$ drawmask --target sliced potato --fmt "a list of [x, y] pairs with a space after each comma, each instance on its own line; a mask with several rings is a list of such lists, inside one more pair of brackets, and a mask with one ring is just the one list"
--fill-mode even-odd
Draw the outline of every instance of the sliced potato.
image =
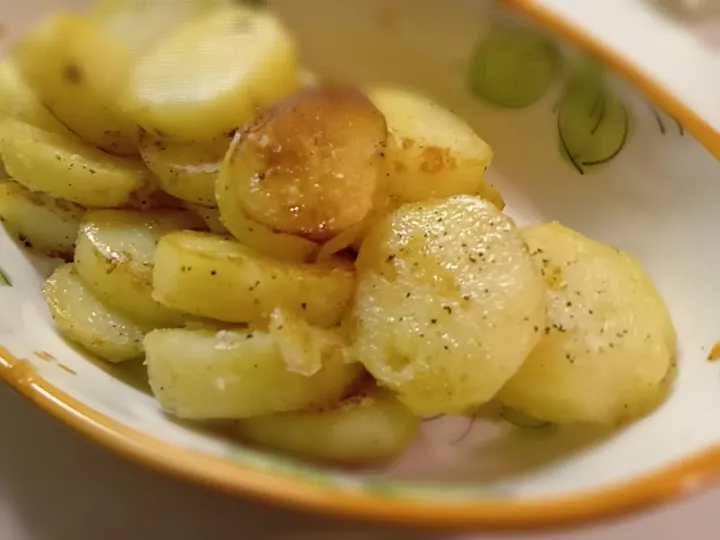
[[0, 117], [6, 116], [17, 119], [45, 130], [63, 135], [69, 134], [67, 128], [51, 114], [38, 97], [34, 90], [25, 82], [15, 62], [11, 59], [5, 59], [0, 64]]
[[75, 255], [75, 268], [88, 287], [104, 302], [138, 320], [142, 320], [155, 327], [171, 327], [183, 325], [183, 315], [160, 304], [152, 298], [152, 283], [153, 267], [157, 245], [162, 236], [172, 231], [202, 227], [202, 222], [190, 211], [141, 212], [114, 210], [89, 211], [80, 228]]
[[204, 222], [206, 227], [209, 231], [217, 234], [229, 236], [231, 234], [223, 224], [220, 218], [220, 213], [218, 208], [207, 207], [202, 205], [192, 204], [186, 204], [186, 207], [200, 217]]
[[419, 417], [415, 416], [388, 391], [378, 388], [374, 385], [322, 410], [290, 412], [241, 420], [239, 424], [240, 433], [250, 440], [272, 447], [315, 458], [345, 463], [368, 462], [388, 459], [402, 454], [418, 433], [421, 421]]
[[125, 316], [110, 309], [91, 293], [74, 270], [72, 264], [66, 264], [57, 269], [47, 280], [43, 289], [44, 296], [52, 317], [60, 332], [70, 340], [79, 344], [95, 355], [113, 362], [119, 362], [142, 357], [144, 329]]
[[161, 239], [156, 253], [153, 279], [154, 289], [153, 296], [165, 306], [196, 315], [229, 322], [244, 323], [266, 320], [277, 307], [303, 315], [309, 323], [324, 326], [332, 326], [338, 323], [351, 302], [355, 281], [352, 265], [345, 261], [333, 260], [315, 264], [292, 264], [265, 257], [231, 239], [209, 233], [180, 232], [169, 234]]
[[217, 10], [206, 16], [191, 20], [161, 40], [133, 66], [122, 99], [123, 106], [136, 122], [149, 132], [178, 141], [211, 140], [229, 132], [250, 120], [256, 107], [268, 105], [294, 91], [299, 85], [299, 70], [293, 43], [281, 23], [267, 11], [238, 5]]
[[519, 368], [539, 339], [545, 321], [546, 289], [539, 271], [534, 266], [521, 237], [512, 221], [486, 200], [469, 196], [458, 196], [446, 200], [404, 205], [372, 229], [362, 246], [357, 260], [358, 282], [351, 322], [355, 325], [354, 355], [381, 384], [397, 392], [401, 401], [419, 414], [462, 413], [488, 401]]
[[543, 274], [549, 290], [549, 315], [542, 339], [519, 371], [498, 394], [501, 401], [536, 418], [559, 423], [578, 422], [616, 423], [646, 413], [661, 401], [668, 389], [668, 374], [676, 356], [676, 336], [667, 307], [638, 262], [625, 253], [585, 237], [557, 223], [547, 223], [524, 228], [521, 233], [530, 248], [534, 261]]
[[76, 238], [80, 222], [85, 212], [84, 208], [71, 202], [55, 199], [38, 192], [32, 192], [15, 182], [1, 182], [0, 187], [0, 220], [8, 231], [22, 244], [47, 256], [72, 260]]
[[30, 190], [43, 192], [51, 196], [71, 201], [87, 207], [116, 207], [136, 204], [147, 199], [156, 189], [154, 179], [141, 161], [112, 156], [77, 139], [52, 133], [13, 119], [6, 118], [0, 122], [0, 155], [10, 176]]
[[237, 133], [223, 164], [223, 175], [227, 175], [222, 187], [230, 192], [229, 196], [250, 218], [275, 230], [325, 241], [346, 229], [362, 222], [371, 211], [376, 195], [377, 187], [385, 177], [384, 153], [387, 136], [385, 120], [380, 112], [363, 94], [352, 88], [333, 86], [306, 89], [266, 110], [244, 129]]
[[227, 169], [221, 171], [217, 179], [216, 188], [216, 196], [221, 224], [238, 240], [243, 244], [261, 253], [283, 261], [300, 262], [306, 262], [312, 260], [316, 255], [319, 249], [317, 244], [305, 238], [275, 231], [268, 227], [250, 219], [238, 203], [233, 188], [232, 176]]
[[307, 408], [326, 406], [340, 400], [363, 372], [359, 364], [346, 364], [337, 351], [328, 351], [321, 370], [310, 377], [288, 371], [279, 346], [273, 337], [263, 332], [244, 330], [209, 330], [167, 329], [150, 332], [145, 338], [146, 360], [150, 384], [157, 399], [166, 411], [184, 419], [241, 418]]
[[460, 194], [478, 195], [490, 201], [501, 210], [505, 205], [498, 190], [485, 180], [485, 172], [494, 157], [491, 148], [461, 119], [423, 96], [397, 88], [387, 87], [371, 88], [367, 95], [386, 117], [389, 133], [387, 153], [389, 175], [387, 184], [391, 194], [406, 202], [420, 201]]
[[124, 117], [116, 106], [118, 90], [126, 74], [131, 58], [129, 52], [90, 21], [70, 14], [58, 14], [47, 19], [26, 36], [17, 46], [17, 62], [25, 78], [43, 102], [61, 122], [84, 140], [109, 152], [120, 155], [137, 155], [136, 124]]
[[147, 50], [162, 37], [181, 25], [202, 16], [215, 8], [229, 5], [231, 0], [101, 0], [92, 4], [86, 15], [122, 44], [133, 54], [141, 53]]
[[177, 143], [163, 140], [144, 131], [140, 135], [139, 143], [142, 157], [149, 169], [156, 174], [163, 189], [168, 193], [185, 201], [210, 207], [216, 207], [215, 186], [221, 163], [230, 143], [229, 137], [207, 142]]

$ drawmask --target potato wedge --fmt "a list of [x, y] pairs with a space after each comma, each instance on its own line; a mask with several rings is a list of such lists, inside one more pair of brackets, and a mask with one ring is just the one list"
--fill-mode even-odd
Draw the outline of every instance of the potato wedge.
[[329, 327], [338, 323], [349, 306], [354, 292], [355, 280], [352, 264], [337, 259], [316, 264], [295, 264], [278, 261], [261, 255], [231, 239], [209, 233], [179, 232], [164, 236], [158, 245], [153, 276], [154, 291], [152, 296], [165, 306], [192, 314], [228, 322], [245, 323], [267, 320], [273, 311], [278, 308], [301, 314], [312, 324]]
[[387, 121], [389, 134], [387, 153], [389, 175], [388, 186], [390, 193], [405, 202], [412, 202], [463, 194], [477, 195], [490, 201], [502, 210], [505, 204], [498, 190], [485, 180], [485, 171], [492, 162], [493, 154], [491, 149], [464, 121], [430, 100], [415, 93], [392, 87], [378, 87], [368, 90], [368, 96], [384, 115]]
[[265, 106], [293, 92], [299, 85], [299, 69], [293, 43], [281, 23], [267, 11], [236, 5], [190, 21], [161, 40], [133, 66], [121, 99], [124, 108], [141, 127], [157, 135], [181, 142], [211, 140], [228, 133], [250, 120], [256, 107]]
[[314, 259], [319, 249], [319, 245], [305, 238], [275, 231], [268, 227], [250, 219], [238, 203], [235, 194], [231, 175], [227, 169], [221, 170], [216, 183], [216, 196], [221, 224], [238, 240], [243, 244], [263, 254], [282, 261], [299, 262], [307, 262]]
[[390, 459], [401, 454], [417, 435], [420, 427], [421, 419], [413, 414], [390, 393], [373, 385], [327, 408], [321, 410], [290, 412], [246, 419], [238, 422], [239, 432], [246, 438], [264, 445], [313, 458], [344, 463], [359, 463]]
[[25, 82], [17, 66], [16, 62], [11, 59], [5, 59], [0, 64], [0, 117], [11, 117], [45, 130], [62, 135], [69, 135], [70, 133], [64, 125], [52, 115], [38, 97], [34, 90]]
[[230, 0], [102, 0], [92, 4], [86, 15], [135, 55], [145, 52], [161, 38], [181, 25], [202, 16], [210, 11], [219, 7], [230, 5]]
[[24, 246], [47, 256], [59, 258], [69, 261], [73, 258], [75, 242], [80, 222], [85, 212], [85, 208], [73, 203], [53, 198], [38, 192], [32, 192], [15, 182], [1, 182], [0, 187], [0, 219], [8, 232]]
[[117, 207], [138, 204], [156, 190], [155, 181], [142, 162], [132, 159], [112, 156], [77, 139], [52, 133], [13, 119], [6, 118], [0, 122], [0, 155], [10, 176], [30, 190], [43, 192], [53, 197], [68, 200], [87, 207]]
[[187, 202], [212, 207], [217, 206], [215, 195], [215, 185], [222, 160], [230, 145], [230, 138], [224, 138], [209, 142], [177, 143], [166, 141], [143, 131], [139, 136], [140, 153], [148, 168], [157, 176], [164, 191]]
[[199, 228], [203, 223], [189, 211], [168, 211], [142, 212], [115, 210], [89, 211], [80, 227], [75, 255], [75, 268], [90, 290], [108, 305], [152, 327], [180, 327], [185, 321], [183, 314], [162, 305], [152, 298], [152, 287], [153, 266], [158, 242], [164, 235], [176, 230]]
[[118, 90], [125, 76], [131, 60], [129, 52], [90, 21], [70, 14], [58, 14], [47, 19], [26, 36], [17, 46], [17, 63], [29, 85], [36, 91], [40, 99], [61, 122], [84, 140], [111, 153], [119, 155], [137, 155], [137, 125], [123, 116], [116, 105]]
[[68, 339], [79, 344], [92, 353], [111, 362], [120, 362], [137, 358], [142, 356], [144, 331], [146, 330], [127, 317], [110, 309], [91, 293], [74, 270], [72, 264], [66, 264], [57, 269], [46, 282], [43, 289], [44, 296], [52, 317], [60, 332]]
[[193, 419], [241, 418], [300, 409], [326, 406], [340, 400], [363, 373], [361, 365], [345, 363], [336, 351], [328, 351], [321, 370], [310, 377], [288, 371], [277, 342], [268, 333], [246, 330], [207, 330], [167, 329], [150, 332], [145, 339], [146, 361], [151, 388], [164, 410], [180, 418]]
[[353, 354], [382, 385], [397, 392], [400, 400], [418, 414], [463, 413], [488, 401], [519, 368], [538, 341], [545, 321], [546, 289], [539, 270], [535, 268], [520, 235], [512, 221], [486, 200], [469, 196], [457, 196], [446, 200], [404, 205], [372, 229], [362, 246], [357, 260], [358, 282], [350, 328], [354, 327]]
[[385, 120], [380, 112], [364, 95], [354, 88], [334, 86], [305, 89], [258, 115], [252, 123], [237, 133], [223, 164], [224, 185], [233, 201], [252, 219], [277, 231], [304, 236], [316, 240], [325, 240], [363, 221], [372, 209], [378, 185], [386, 178], [384, 154], [387, 135]]
[[637, 261], [625, 253], [590, 239], [557, 223], [548, 223], [523, 228], [521, 232], [531, 251], [535, 263], [543, 272], [549, 291], [549, 315], [542, 339], [515, 376], [503, 387], [498, 396], [502, 402], [536, 418], [558, 423], [589, 422], [613, 424], [645, 414], [661, 402], [669, 387], [668, 376], [676, 357], [676, 336], [668, 310], [651, 281]]

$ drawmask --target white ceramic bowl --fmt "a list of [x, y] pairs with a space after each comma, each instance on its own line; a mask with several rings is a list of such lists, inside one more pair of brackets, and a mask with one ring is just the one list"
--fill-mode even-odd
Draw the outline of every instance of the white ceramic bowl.
[[[322, 74], [361, 82], [388, 81], [420, 89], [468, 120], [495, 151], [496, 159], [489, 173], [504, 194], [509, 212], [520, 224], [557, 219], [587, 235], [629, 251], [641, 260], [670, 307], [679, 337], [679, 375], [669, 400], [650, 416], [616, 433], [592, 428], [520, 429], [509, 424], [448, 417], [424, 423], [421, 437], [405, 456], [385, 470], [358, 472], [321, 468], [256, 450], [168, 419], [142, 385], [142, 366], [110, 368], [79, 353], [56, 334], [39, 290], [53, 263], [28, 255], [0, 231], [0, 264], [8, 285], [0, 288], [0, 376], [47, 411], [115, 451], [161, 471], [237, 493], [334, 514], [427, 525], [514, 526], [561, 522], [623, 510], [686, 492], [720, 475], [720, 365], [707, 362], [708, 353], [720, 336], [720, 252], [715, 234], [720, 230], [720, 166], [694, 137], [718, 153], [720, 137], [694, 108], [663, 87], [609, 45], [598, 41], [544, 5], [553, 2], [512, 1], [541, 23], [598, 53], [666, 108], [664, 113], [621, 80], [617, 84], [630, 119], [628, 134], [616, 155], [591, 171], [561, 157], [554, 106], [562, 88], [558, 81], [541, 100], [523, 109], [494, 108], [472, 93], [468, 80], [471, 51], [497, 25], [532, 23], [506, 8], [485, 0], [302, 0], [278, 0], [271, 3], [294, 31], [308, 66]], [[3, 0], [2, 21], [12, 38], [48, 11], [80, 2], [35, 0], [18, 3]], [[562, 55], [571, 63], [579, 52], [568, 45]]]

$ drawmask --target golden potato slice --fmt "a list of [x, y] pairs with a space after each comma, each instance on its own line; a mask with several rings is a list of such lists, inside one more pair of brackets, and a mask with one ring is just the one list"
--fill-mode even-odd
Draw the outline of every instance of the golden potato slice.
[[141, 53], [149, 49], [159, 39], [183, 24], [196, 19], [219, 7], [230, 5], [232, 0], [102, 0], [92, 4], [86, 15], [105, 31], [116, 39], [133, 54]]
[[159, 179], [161, 187], [168, 193], [185, 201], [210, 207], [216, 207], [215, 186], [221, 163], [230, 143], [230, 138], [224, 138], [209, 142], [175, 143], [161, 139], [143, 131], [140, 135], [139, 142], [142, 157], [148, 167]]
[[307, 408], [324, 407], [341, 399], [364, 371], [358, 364], [346, 364], [336, 350], [325, 351], [322, 369], [310, 377], [288, 371], [280, 349], [275, 339], [266, 333], [247, 330], [210, 330], [168, 329], [150, 332], [145, 339], [146, 361], [150, 383], [155, 396], [166, 411], [184, 419], [241, 418]]
[[146, 330], [127, 317], [110, 309], [92, 294], [75, 272], [71, 264], [66, 264], [57, 269], [46, 282], [43, 289], [44, 296], [52, 317], [60, 332], [68, 339], [81, 345], [93, 354], [112, 362], [119, 362], [141, 357], [143, 353], [143, 335]]
[[237, 133], [223, 165], [223, 175], [228, 175], [220, 188], [228, 190], [230, 198], [252, 219], [278, 231], [302, 235], [319, 240], [326, 239], [362, 221], [371, 211], [378, 185], [385, 173], [383, 157], [387, 134], [384, 118], [366, 97], [355, 89], [340, 87], [318, 87], [304, 90], [260, 114], [248, 127]]
[[463, 120], [423, 96], [397, 88], [387, 87], [369, 89], [368, 95], [372, 101], [385, 116], [389, 133], [387, 153], [389, 176], [387, 186], [391, 194], [406, 202], [420, 201], [460, 194], [478, 195], [490, 201], [501, 210], [505, 205], [498, 190], [485, 180], [485, 172], [493, 158], [492, 150]]
[[446, 200], [405, 205], [373, 228], [363, 243], [357, 260], [358, 282], [352, 319], [355, 326], [354, 354], [381, 384], [397, 392], [401, 401], [418, 414], [462, 413], [488, 401], [519, 368], [539, 339], [545, 321], [546, 291], [540, 272], [534, 266], [521, 237], [511, 220], [489, 202], [478, 197], [457, 196]]
[[676, 335], [665, 304], [638, 262], [625, 253], [585, 237], [557, 223], [549, 223], [523, 228], [521, 232], [530, 249], [534, 261], [543, 274], [549, 290], [549, 315], [542, 339], [519, 371], [498, 394], [501, 401], [536, 418], [559, 423], [580, 422], [614, 423], [646, 413], [661, 401], [668, 388], [667, 376], [676, 355]]
[[189, 313], [228, 322], [245, 323], [266, 320], [277, 307], [301, 314], [312, 324], [331, 326], [337, 324], [350, 304], [354, 290], [355, 278], [352, 265], [345, 261], [333, 260], [315, 264], [297, 264], [278, 261], [261, 255], [231, 239], [207, 233], [181, 232], [167, 235], [161, 239], [156, 253], [153, 279], [154, 287], [153, 297], [165, 306]]
[[373, 385], [323, 410], [291, 412], [240, 420], [239, 424], [240, 434], [251, 440], [267, 446], [310, 457], [346, 463], [358, 463], [385, 460], [400, 455], [418, 434], [421, 419], [414, 415], [389, 392]]
[[115, 210], [90, 211], [81, 224], [75, 255], [75, 269], [93, 293], [110, 306], [127, 314], [137, 320], [145, 321], [149, 327], [174, 327], [184, 324], [183, 315], [160, 304], [152, 298], [153, 267], [157, 245], [162, 237], [172, 231], [202, 227], [202, 221], [188, 211], [142, 212]]
[[[305, 238], [275, 231], [268, 227], [250, 219], [246, 213], [238, 203], [235, 194], [232, 176], [227, 168], [222, 168], [216, 183], [216, 198], [218, 206], [220, 223], [240, 242], [258, 252], [282, 261], [299, 262], [307, 262], [314, 259], [319, 249], [319, 245]], [[213, 227], [217, 228], [217, 223], [212, 222]], [[220, 232], [215, 230], [211, 227], [212, 232]]]
[[17, 46], [17, 61], [24, 77], [50, 111], [65, 125], [84, 140], [109, 152], [120, 155], [137, 155], [136, 124], [122, 115], [116, 104], [117, 93], [131, 60], [130, 53], [91, 22], [83, 18], [67, 14], [59, 14], [49, 18], [26, 36]]
[[0, 155], [10, 176], [32, 191], [40, 191], [54, 197], [71, 201], [87, 207], [115, 207], [139, 204], [144, 201], [156, 190], [155, 181], [142, 162], [133, 159], [112, 156], [77, 139], [48, 132], [17, 120], [6, 118], [0, 122]]
[[203, 17], [191, 20], [161, 40], [133, 66], [121, 101], [125, 109], [140, 126], [156, 135], [179, 141], [211, 140], [229, 132], [250, 120], [256, 107], [265, 106], [292, 93], [299, 86], [299, 70], [293, 43], [281, 23], [267, 11], [238, 5], [216, 10]]
[[5, 59], [0, 64], [0, 117], [6, 116], [14, 118], [50, 132], [66, 135], [70, 133], [64, 125], [52, 115], [40, 100], [35, 92], [25, 81], [20, 73], [16, 63], [11, 59]]
[[24, 246], [50, 257], [72, 260], [79, 224], [85, 212], [84, 208], [71, 202], [55, 199], [38, 192], [33, 192], [14, 182], [1, 182], [0, 187], [0, 220], [8, 231]]

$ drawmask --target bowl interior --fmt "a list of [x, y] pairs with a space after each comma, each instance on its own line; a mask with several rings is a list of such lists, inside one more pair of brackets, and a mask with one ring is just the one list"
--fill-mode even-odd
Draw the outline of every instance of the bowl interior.
[[[587, 235], [623, 249], [640, 259], [669, 306], [679, 337], [678, 376], [670, 398], [655, 413], [617, 432], [587, 426], [522, 428], [505, 421], [458, 417], [428, 419], [416, 444], [400, 460], [382, 469], [352, 471], [321, 468], [245, 447], [214, 432], [175, 422], [163, 415], [148, 392], [142, 365], [108, 367], [71, 347], [56, 334], [40, 294], [40, 285], [53, 263], [26, 254], [0, 231], [0, 264], [11, 286], [0, 287], [0, 346], [31, 364], [39, 376], [90, 408], [134, 430], [178, 446], [258, 468], [354, 490], [361, 486], [434, 497], [517, 497], [558, 495], [626, 480], [720, 443], [720, 368], [707, 361], [708, 352], [720, 337], [720, 281], [716, 277], [720, 255], [714, 233], [719, 230], [720, 165], [672, 118], [607, 74], [629, 114], [629, 130], [620, 150], [602, 165], [581, 171], [562, 156], [555, 105], [562, 92], [561, 75], [543, 98], [525, 108], [513, 109], [492, 106], [474, 94], [467, 81], [472, 51], [492, 30], [506, 24], [528, 24], [492, 2], [480, 0], [392, 0], [276, 0], [270, 2], [293, 29], [307, 66], [324, 76], [359, 82], [391, 82], [420, 90], [465, 118], [494, 149], [496, 160], [487, 174], [500, 188], [508, 204], [507, 212], [520, 224], [557, 220]], [[12, 7], [5, 22], [15, 34], [28, 22], [45, 14], [51, 3], [36, 1]], [[581, 61], [576, 50], [561, 44], [566, 62]]]

